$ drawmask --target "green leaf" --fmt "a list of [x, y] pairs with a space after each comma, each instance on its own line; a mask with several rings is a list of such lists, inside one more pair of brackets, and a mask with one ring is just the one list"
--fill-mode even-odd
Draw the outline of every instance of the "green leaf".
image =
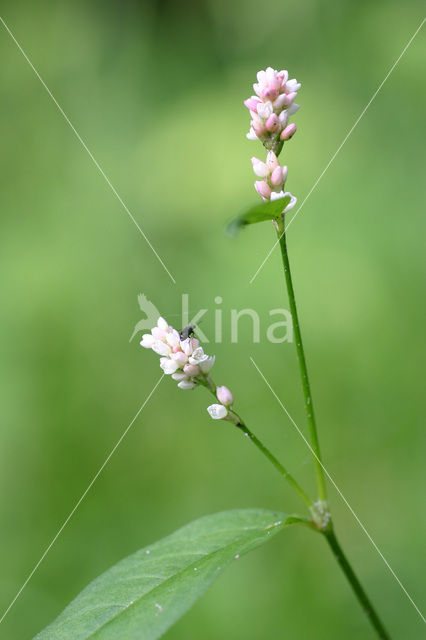
[[227, 230], [230, 235], [235, 235], [244, 227], [248, 225], [269, 220], [273, 220], [278, 218], [290, 201], [290, 196], [286, 196], [283, 198], [257, 204], [251, 207], [244, 212], [232, 219], [227, 226]]
[[240, 556], [265, 542], [286, 526], [304, 521], [297, 517], [269, 511], [248, 509], [224, 512], [204, 517], [189, 524], [170, 535], [122, 560], [89, 584], [48, 627], [38, 634], [35, 640], [67, 640], [98, 639], [153, 640], [160, 637], [205, 591], [227, 565], [237, 561]]

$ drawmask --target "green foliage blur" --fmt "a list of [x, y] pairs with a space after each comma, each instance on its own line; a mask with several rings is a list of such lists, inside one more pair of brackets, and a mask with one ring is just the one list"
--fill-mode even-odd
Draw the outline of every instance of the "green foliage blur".
[[[227, 220], [257, 200], [250, 157], [263, 154], [261, 144], [245, 140], [250, 116], [241, 102], [250, 95], [256, 71], [269, 65], [286, 69], [302, 83], [296, 133], [281, 155], [290, 169], [286, 187], [302, 201], [422, 20], [421, 2], [298, 1], [210, 0], [93, 2], [37, 2], [4, 0], [2, 16], [176, 280], [174, 284], [116, 198], [2, 25], [0, 29], [1, 135], [1, 306], [0, 587], [1, 609], [5, 610], [160, 377], [157, 357], [129, 339], [141, 315], [136, 295], [143, 291], [171, 323], [179, 323], [182, 292], [188, 293], [190, 310], [209, 309], [200, 326], [211, 340], [205, 350], [216, 353], [215, 380], [232, 388], [240, 414], [309, 491], [314, 487], [309, 451], [250, 362], [252, 355], [298, 424], [306, 429], [294, 344], [270, 344], [265, 337], [270, 310], [288, 306], [276, 250], [251, 286], [248, 282], [272, 246], [274, 233], [269, 222], [246, 229], [235, 241], [223, 233]], [[422, 29], [298, 215], [287, 236], [325, 464], [418, 606], [422, 605], [422, 491], [424, 394], [421, 385], [422, 304], [424, 209], [423, 92], [425, 33]], [[126, 555], [202, 515], [230, 508], [261, 507], [304, 513], [303, 506], [246, 439], [226, 423], [211, 421], [205, 409], [211, 401], [204, 389], [184, 393], [169, 379], [162, 382], [2, 623], [0, 638], [26, 640], [50, 622], [89, 581]], [[170, 640], [289, 638], [366, 639], [375, 637], [322, 538], [295, 526], [235, 565], [167, 635]], [[334, 489], [330, 488], [331, 504], [341, 542], [394, 638], [421, 638], [422, 621]], [[261, 319], [261, 342], [254, 344], [249, 318], [242, 319], [239, 343], [230, 343], [230, 309], [255, 308]], [[223, 314], [223, 342], [214, 344], [214, 315], [219, 307]]]

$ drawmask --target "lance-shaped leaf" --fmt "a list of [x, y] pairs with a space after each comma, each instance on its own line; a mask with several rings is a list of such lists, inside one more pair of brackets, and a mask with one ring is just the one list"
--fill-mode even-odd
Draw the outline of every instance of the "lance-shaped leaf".
[[243, 227], [260, 222], [277, 219], [281, 214], [290, 201], [290, 196], [285, 196], [285, 197], [270, 201], [259, 203], [251, 207], [231, 220], [227, 226], [227, 230], [230, 235], [236, 235]]
[[237, 561], [240, 556], [265, 542], [287, 525], [306, 522], [299, 518], [269, 511], [248, 509], [224, 512], [204, 517], [189, 524], [169, 536], [137, 552], [121, 561], [89, 584], [48, 627], [36, 636], [36, 640], [81, 640], [85, 639], [110, 640], [153, 640], [160, 637], [205, 591], [227, 565]]

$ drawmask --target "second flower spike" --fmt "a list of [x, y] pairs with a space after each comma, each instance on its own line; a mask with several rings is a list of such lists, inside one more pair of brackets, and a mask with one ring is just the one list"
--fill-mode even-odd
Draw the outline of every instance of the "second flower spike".
[[286, 212], [295, 206], [297, 199], [291, 193], [283, 191], [288, 172], [287, 166], [280, 166], [277, 156], [273, 151], [269, 151], [265, 162], [255, 157], [251, 159], [255, 174], [262, 179], [255, 182], [255, 189], [260, 194], [264, 201], [273, 200], [287, 196], [290, 196], [290, 201], [285, 210]]

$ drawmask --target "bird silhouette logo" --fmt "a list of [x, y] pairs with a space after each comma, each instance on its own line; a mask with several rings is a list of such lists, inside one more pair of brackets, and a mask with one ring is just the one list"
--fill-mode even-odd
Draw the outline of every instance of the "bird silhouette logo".
[[154, 304], [141, 292], [138, 296], [138, 303], [141, 311], [145, 314], [146, 318], [140, 320], [135, 326], [132, 334], [129, 340], [130, 343], [137, 333], [141, 331], [145, 331], [149, 330], [156, 325], [160, 314], [158, 310]]

